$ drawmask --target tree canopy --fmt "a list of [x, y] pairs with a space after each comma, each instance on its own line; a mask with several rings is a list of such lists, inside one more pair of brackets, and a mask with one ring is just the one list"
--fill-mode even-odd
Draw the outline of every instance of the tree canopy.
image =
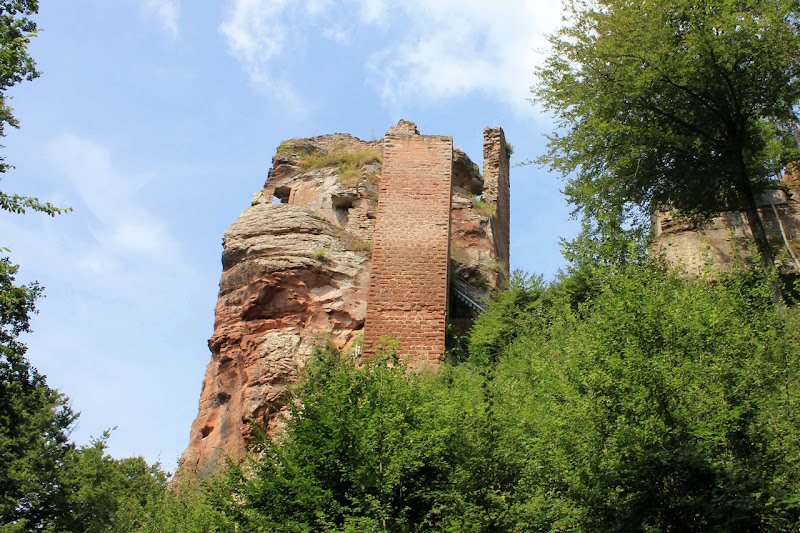
[[39, 285], [18, 286], [13, 283], [18, 268], [3, 258], [0, 262], [0, 477], [3, 481], [0, 491], [0, 524], [23, 523], [32, 529], [43, 526], [58, 506], [59, 492], [55, 472], [72, 450], [72, 446], [68, 441], [69, 429], [76, 417], [69, 407], [65, 397], [47, 386], [46, 380], [24, 357], [26, 348], [18, 339], [19, 334], [29, 331], [30, 314], [35, 312], [35, 299], [42, 293]]
[[148, 466], [142, 458], [114, 459], [104, 453], [109, 432], [86, 446], [77, 447], [68, 437], [78, 416], [71, 408], [67, 397], [49, 386], [46, 379], [25, 357], [26, 347], [19, 339], [19, 335], [30, 331], [30, 316], [36, 312], [35, 302], [43, 290], [38, 284], [18, 285], [14, 283], [18, 268], [5, 257], [0, 262], [0, 481], [0, 532], [41, 531], [108, 531], [111, 525], [135, 523], [135, 518], [150, 501], [163, 501], [167, 475], [156, 465]]
[[564, 191], [576, 210], [595, 222], [600, 233], [611, 230], [602, 226], [602, 220], [626, 221], [644, 225], [651, 209], [676, 209], [687, 215], [708, 214], [730, 208], [744, 210], [765, 267], [771, 268], [772, 257], [755, 202], [764, 185], [789, 161], [800, 157], [792, 135], [793, 108], [800, 100], [800, 10], [797, 0], [723, 0], [712, 2], [689, 0], [574, 0], [568, 3], [566, 26], [550, 38], [553, 53], [538, 73], [539, 82], [533, 89], [534, 98], [555, 115], [560, 129], [549, 137], [549, 151], [538, 160], [569, 177]]
[[288, 402], [292, 413], [285, 432], [253, 449], [243, 466], [231, 465], [182, 508], [173, 501], [153, 516], [190, 513], [202, 517], [208, 531], [354, 532], [359, 531], [788, 531], [800, 526], [800, 416], [798, 392], [800, 349], [797, 308], [774, 312], [766, 281], [738, 271], [715, 279], [686, 279], [649, 265], [630, 265], [612, 269], [598, 268], [590, 297], [576, 300], [565, 279], [552, 283], [519, 275], [479, 319], [470, 339], [470, 356], [456, 367], [445, 367], [437, 374], [413, 374], [389, 354], [362, 362], [330, 347], [315, 354]]
[[[7, 135], [6, 126], [19, 128], [19, 122], [10, 106], [7, 91], [12, 87], [25, 80], [30, 81], [39, 76], [40, 72], [36, 70], [36, 63], [29, 53], [27, 48], [32, 37], [36, 36], [38, 24], [30, 17], [38, 12], [38, 0], [0, 0], [0, 137]], [[46, 202], [42, 202], [35, 198], [12, 194], [0, 191], [0, 209], [10, 212], [24, 214], [27, 209], [46, 213], [52, 216], [71, 210], [71, 208], [60, 208]], [[14, 166], [5, 162], [5, 157], [0, 156], [0, 173], [4, 173]]]

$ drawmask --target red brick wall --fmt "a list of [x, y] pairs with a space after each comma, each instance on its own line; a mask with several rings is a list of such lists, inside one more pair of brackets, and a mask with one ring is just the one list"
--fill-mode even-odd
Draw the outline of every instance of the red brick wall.
[[364, 342], [366, 355], [373, 355], [382, 335], [400, 342], [399, 357], [414, 368], [437, 367], [444, 353], [448, 295], [448, 269], [453, 145], [451, 137], [419, 135], [412, 131], [393, 128], [384, 139], [383, 163], [372, 252], [372, 262], [368, 292]]
[[483, 200], [496, 205], [496, 213], [491, 222], [492, 237], [495, 243], [496, 258], [504, 263], [507, 269], [509, 266], [510, 256], [509, 252], [510, 238], [510, 190], [509, 167], [509, 155], [506, 148], [506, 142], [502, 128], [498, 127], [491, 128], [487, 127], [484, 130], [484, 187], [482, 195]]

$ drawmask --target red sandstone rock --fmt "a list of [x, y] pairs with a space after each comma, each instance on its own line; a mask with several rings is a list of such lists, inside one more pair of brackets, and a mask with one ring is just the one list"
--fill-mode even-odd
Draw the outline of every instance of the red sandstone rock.
[[[381, 163], [370, 163], [361, 168], [361, 179], [347, 185], [340, 182], [336, 166], [302, 170], [302, 157], [313, 152], [369, 150], [382, 152], [383, 142], [366, 142], [342, 133], [319, 137], [287, 140], [275, 157], [263, 190], [254, 195], [253, 203], [225, 233], [219, 296], [215, 311], [215, 330], [208, 342], [212, 355], [205, 374], [197, 416], [191, 428], [189, 444], [182, 457], [179, 474], [193, 471], [203, 477], [225, 456], [242, 459], [258, 425], [270, 431], [280, 426], [288, 399], [287, 387], [296, 381], [316, 345], [328, 340], [346, 348], [361, 337], [364, 328]], [[462, 280], [473, 298], [480, 299], [501, 282], [506, 265], [497, 259], [497, 248], [492, 239], [493, 216], [477, 208], [472, 196], [483, 192], [484, 183], [474, 164], [458, 150], [452, 156], [453, 189], [450, 276]], [[463, 330], [471, 321], [472, 311], [451, 301], [449, 318]], [[415, 124], [403, 121], [391, 130], [394, 134], [418, 135]], [[440, 265], [446, 277], [448, 266], [446, 258]], [[429, 289], [423, 284], [419, 287], [423, 294]]]

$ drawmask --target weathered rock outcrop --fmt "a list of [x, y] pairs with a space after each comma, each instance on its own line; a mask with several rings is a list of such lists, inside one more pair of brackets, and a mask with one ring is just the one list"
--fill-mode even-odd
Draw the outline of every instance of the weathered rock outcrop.
[[[315, 346], [329, 340], [347, 349], [361, 338], [365, 322], [373, 236], [381, 168], [382, 141], [366, 142], [343, 133], [306, 139], [292, 139], [281, 144], [263, 189], [254, 195], [252, 204], [224, 234], [219, 298], [215, 310], [215, 331], [208, 343], [212, 354], [205, 374], [197, 418], [192, 425], [189, 444], [181, 459], [181, 470], [204, 475], [223, 457], [243, 458], [257, 425], [270, 431], [280, 426], [284, 418], [288, 387], [297, 380]], [[474, 199], [483, 192], [483, 179], [474, 163], [458, 150], [453, 157], [451, 276], [470, 286], [473, 298], [483, 298], [503, 280], [508, 267], [497, 259], [491, 232], [492, 205]], [[463, 329], [470, 321], [470, 311], [453, 304], [453, 320]]]
[[[654, 215], [652, 221], [655, 238], [654, 251], [662, 255], [668, 264], [677, 265], [694, 274], [710, 269], [727, 268], [737, 255], [747, 258], [753, 248], [752, 233], [743, 213], [735, 211], [724, 211], [710, 219], [697, 221], [677, 216], [668, 212], [659, 212]], [[790, 170], [785, 173], [782, 180], [767, 188], [758, 201], [759, 213], [772, 246], [777, 263], [781, 271], [786, 273], [799, 271], [791, 253], [800, 259], [800, 183]]]

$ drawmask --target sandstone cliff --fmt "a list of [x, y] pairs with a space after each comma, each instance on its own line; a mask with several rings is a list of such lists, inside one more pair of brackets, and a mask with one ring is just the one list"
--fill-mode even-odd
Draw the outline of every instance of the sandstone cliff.
[[[736, 256], [747, 257], [753, 248], [752, 233], [743, 213], [735, 211], [724, 211], [709, 219], [695, 221], [666, 212], [655, 213], [652, 223], [655, 238], [654, 250], [662, 255], [670, 265], [679, 265], [690, 273], [698, 273], [710, 269], [726, 268]], [[775, 181], [761, 196], [758, 201], [759, 213], [771, 244], [779, 269], [785, 273], [796, 273], [800, 270], [792, 255], [800, 259], [800, 181], [790, 168], [779, 181]]]
[[[215, 330], [208, 344], [212, 355], [205, 374], [197, 417], [192, 426], [188, 447], [181, 459], [181, 470], [205, 475], [223, 456], [241, 458], [255, 435], [254, 424], [272, 430], [282, 423], [289, 386], [296, 381], [316, 345], [329, 340], [347, 349], [361, 338], [366, 315], [372, 240], [375, 226], [383, 147], [382, 141], [366, 142], [343, 133], [283, 142], [277, 151], [263, 189], [255, 194], [252, 204], [224, 234], [219, 298], [215, 310]], [[475, 164], [463, 152], [453, 151], [451, 275], [477, 301], [503, 281], [508, 266], [498, 257], [492, 233], [493, 203], [479, 200], [485, 183]], [[452, 305], [453, 322], [465, 330], [475, 311], [455, 301]], [[400, 128], [414, 127], [412, 123], [401, 121]]]

